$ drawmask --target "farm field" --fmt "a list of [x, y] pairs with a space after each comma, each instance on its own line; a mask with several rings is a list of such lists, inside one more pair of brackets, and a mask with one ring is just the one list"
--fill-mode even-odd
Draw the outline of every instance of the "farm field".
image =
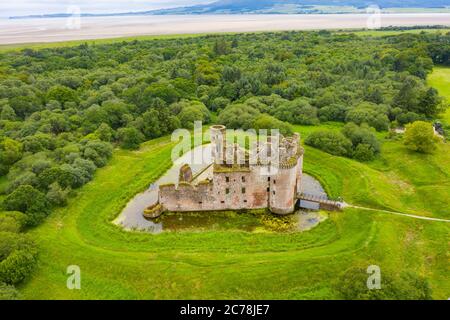
[[[332, 287], [345, 270], [353, 265], [377, 264], [385, 271], [396, 273], [400, 264], [402, 271], [415, 271], [429, 279], [435, 299], [446, 299], [450, 286], [448, 275], [448, 245], [445, 240], [450, 236], [449, 223], [432, 222], [360, 210], [348, 209], [341, 213], [330, 213], [330, 218], [311, 231], [303, 233], [252, 233], [237, 231], [192, 233], [188, 232], [171, 232], [155, 235], [123, 231], [110, 223], [128, 200], [163, 173], [170, 164], [170, 152], [172, 145], [166, 137], [145, 144], [136, 152], [116, 150], [109, 166], [99, 170], [93, 181], [81, 189], [76, 198], [70, 200], [68, 207], [59, 209], [41, 226], [32, 231], [41, 248], [38, 270], [31, 279], [20, 288], [26, 299], [263, 299], [332, 299], [339, 298]], [[351, 160], [332, 156], [311, 148], [306, 148], [305, 171], [321, 177], [321, 181], [332, 195], [341, 195], [349, 203], [441, 218], [450, 218], [450, 147], [441, 144], [439, 156], [416, 156], [406, 151], [398, 141], [386, 141], [383, 146], [385, 156], [368, 165]], [[65, 284], [66, 278], [65, 269], [72, 264], [79, 265], [82, 271], [82, 290], [68, 290]], [[407, 166], [396, 160], [400, 158], [408, 160]], [[309, 127], [297, 127], [297, 131], [308, 131]]]

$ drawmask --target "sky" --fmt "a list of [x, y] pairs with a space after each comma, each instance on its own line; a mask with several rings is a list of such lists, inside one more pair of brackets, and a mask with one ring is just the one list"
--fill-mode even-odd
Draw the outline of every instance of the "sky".
[[4, 17], [35, 14], [62, 13], [66, 13], [70, 6], [79, 6], [82, 13], [122, 12], [137, 11], [143, 11], [164, 8], [201, 4], [213, 2], [212, 0], [124, 0], [11, 0], [0, 0], [0, 17]]

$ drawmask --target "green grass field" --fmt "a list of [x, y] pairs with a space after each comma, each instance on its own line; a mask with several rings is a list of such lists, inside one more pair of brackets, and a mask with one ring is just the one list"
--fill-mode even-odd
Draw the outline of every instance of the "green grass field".
[[[82, 188], [69, 205], [54, 212], [45, 223], [30, 232], [38, 241], [40, 251], [38, 267], [32, 278], [20, 287], [24, 298], [31, 299], [243, 299], [329, 299], [338, 298], [332, 286], [349, 266], [377, 264], [386, 272], [413, 271], [426, 277], [432, 286], [434, 298], [447, 300], [450, 289], [448, 254], [448, 240], [450, 236], [450, 224], [443, 222], [431, 222], [381, 213], [349, 209], [341, 213], [331, 213], [328, 219], [313, 230], [304, 233], [248, 232], [242, 231], [168, 232], [157, 235], [123, 231], [110, 222], [134, 195], [144, 189], [170, 166], [171, 143], [167, 137], [145, 143], [140, 150], [135, 152], [116, 150], [110, 164], [97, 172], [94, 180]], [[319, 177], [331, 195], [344, 197], [347, 202], [371, 207], [392, 209], [426, 216], [450, 218], [450, 146], [442, 144], [438, 153], [428, 156], [411, 154], [397, 141], [386, 141], [383, 146], [382, 157], [369, 164], [332, 156], [308, 147], [305, 156], [305, 171]], [[81, 269], [81, 290], [67, 290], [66, 285], [66, 267], [77, 264]], [[304, 134], [312, 127], [295, 127]]]
[[445, 97], [449, 106], [444, 114], [443, 113], [442, 120], [448, 125], [450, 125], [450, 67], [435, 67], [431, 75], [429, 75], [428, 80], [429, 84], [434, 87], [438, 90], [441, 96]]

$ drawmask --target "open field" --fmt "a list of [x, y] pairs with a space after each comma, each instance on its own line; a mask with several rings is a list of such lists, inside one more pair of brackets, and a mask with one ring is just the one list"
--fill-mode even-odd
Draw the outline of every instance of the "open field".
[[428, 80], [430, 85], [436, 88], [441, 96], [445, 97], [449, 106], [445, 112], [442, 117], [443, 121], [448, 125], [450, 125], [450, 67], [435, 67], [432, 74], [430, 74]]
[[[290, 299], [329, 299], [338, 298], [333, 288], [340, 275], [350, 266], [376, 264], [386, 272], [412, 271], [424, 276], [430, 281], [435, 299], [447, 299], [450, 288], [447, 239], [450, 235], [450, 224], [441, 222], [431, 222], [379, 213], [349, 209], [342, 213], [332, 213], [326, 221], [311, 231], [303, 233], [252, 233], [240, 231], [172, 232], [155, 235], [123, 231], [110, 222], [133, 195], [144, 189], [170, 166], [170, 152], [172, 145], [166, 137], [145, 144], [136, 152], [116, 150], [110, 164], [97, 172], [95, 179], [79, 191], [66, 208], [59, 209], [41, 226], [31, 231], [40, 245], [39, 267], [34, 276], [20, 288], [26, 299], [167, 299], [171, 298], [190, 299], [210, 298], [229, 299], [245, 298]], [[397, 141], [386, 141], [383, 146], [382, 157], [367, 165], [348, 159], [332, 156], [311, 148], [306, 148], [305, 171], [319, 177], [330, 194], [343, 196], [346, 201], [365, 206], [393, 209], [420, 215], [450, 218], [450, 146], [441, 144], [438, 154], [427, 156], [411, 154]], [[67, 265], [80, 265], [82, 274], [82, 289], [70, 291], [65, 286]], [[305, 134], [310, 128], [297, 126], [296, 130]]]
[[[268, 31], [298, 30], [337, 29], [350, 29], [367, 28], [372, 15], [364, 14], [336, 14], [322, 15], [318, 14], [298, 15], [247, 15], [228, 15], [142, 16], [114, 17], [98, 17], [82, 18], [80, 28], [72, 28], [70, 24], [73, 19], [60, 18], [46, 19], [24, 19], [12, 20], [4, 19], [0, 20], [0, 27], [2, 31], [0, 35], [0, 44], [37, 43], [56, 42], [105, 38], [129, 37], [143, 35], [160, 35], [205, 33], [230, 32], [245, 32]], [[450, 13], [409, 13], [407, 14], [381, 14], [380, 21], [382, 27], [395, 26], [410, 26], [441, 25], [450, 26]]]

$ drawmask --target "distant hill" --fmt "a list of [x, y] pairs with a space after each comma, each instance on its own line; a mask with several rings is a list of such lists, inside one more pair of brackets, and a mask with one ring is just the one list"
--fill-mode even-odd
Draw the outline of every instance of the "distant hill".
[[[181, 8], [165, 9], [153, 11], [154, 14], [206, 14], [229, 13], [320, 13], [324, 11], [346, 11], [350, 12], [354, 9], [364, 9], [371, 5], [375, 4], [382, 8], [442, 8], [450, 5], [450, 0], [431, 0], [427, 1], [419, 0], [379, 0], [375, 1], [365, 0], [220, 0], [210, 4], [193, 6]], [[333, 8], [323, 8], [325, 7], [335, 7]]]
[[[364, 12], [368, 6], [376, 4], [382, 9], [395, 8], [422, 8], [426, 9], [437, 8], [446, 8], [447, 12], [450, 11], [450, 0], [379, 0], [375, 1], [367, 0], [220, 0], [209, 4], [148, 11], [136, 12], [93, 14], [81, 14], [86, 17], [96, 16], [154, 15], [195, 14], [243, 14], [256, 13], [264, 14], [327, 13], [351, 13]], [[70, 16], [70, 14], [61, 13], [61, 14], [38, 15], [15, 17], [10, 17], [11, 19], [26, 18], [41, 18], [64, 17]]]

